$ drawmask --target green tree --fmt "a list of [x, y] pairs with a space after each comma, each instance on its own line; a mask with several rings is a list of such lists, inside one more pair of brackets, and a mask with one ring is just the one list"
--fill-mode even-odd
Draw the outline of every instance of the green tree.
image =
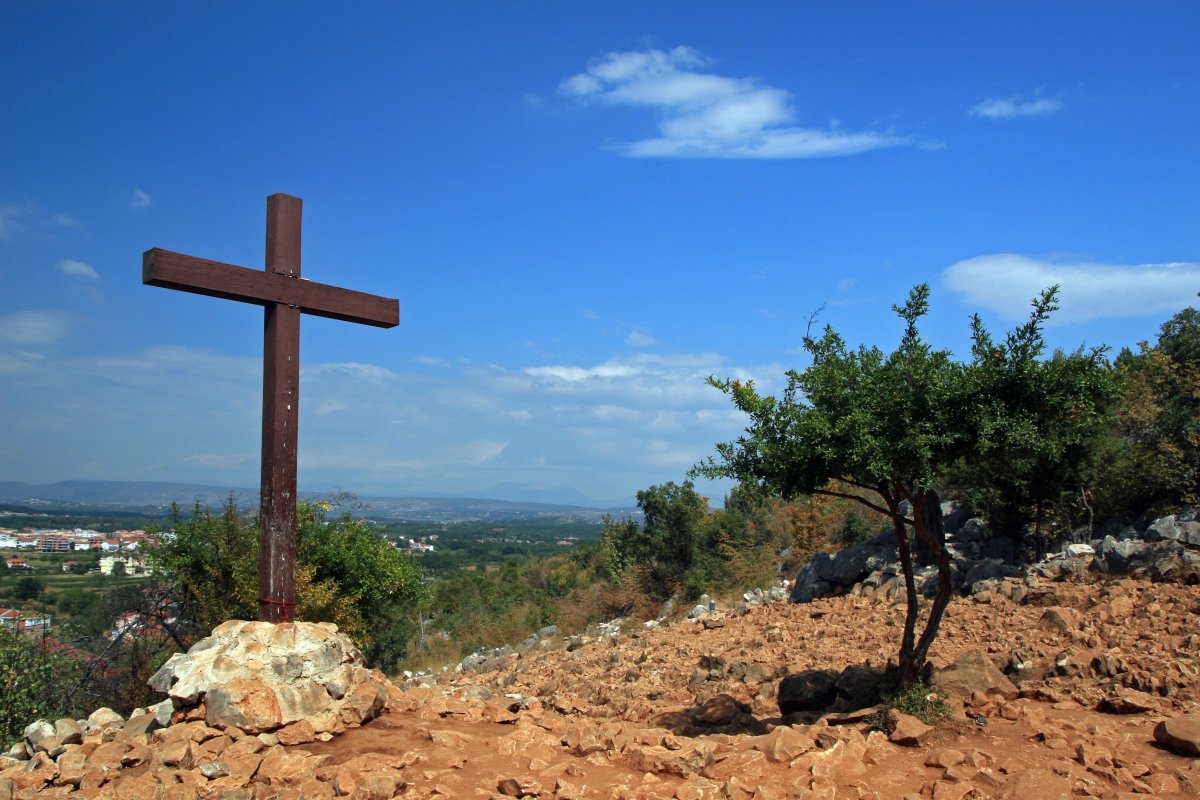
[[951, 480], [963, 488], [975, 510], [989, 518], [993, 531], [1008, 534], [1015, 542], [1022, 542], [1026, 524], [1032, 523], [1034, 540], [1024, 542], [1040, 554], [1045, 545], [1044, 528], [1048, 517], [1057, 511], [1068, 528], [1073, 521], [1070, 510], [1077, 506], [1090, 513], [1089, 489], [1094, 485], [1102, 438], [1110, 427], [1117, 399], [1117, 385], [1105, 355], [1107, 347], [1080, 348], [1071, 353], [1057, 352], [1045, 360], [1042, 327], [1056, 307], [1057, 286], [1035, 299], [1029, 321], [1008, 334], [1002, 342], [994, 342], [977, 315], [972, 317], [972, 363], [964, 374], [965, 435], [972, 447], [958, 463]]
[[600, 538], [594, 558], [594, 571], [597, 576], [613, 585], [619, 584], [625, 572], [631, 563], [628, 543], [636, 540], [640, 533], [638, 523], [632, 518], [617, 519], [605, 514], [603, 518]]
[[38, 599], [41, 595], [44, 588], [44, 582], [38, 578], [31, 576], [25, 576], [18, 579], [14, 588], [15, 597], [20, 600], [31, 601]]
[[634, 520], [615, 521], [606, 518], [602, 532], [598, 559], [602, 575], [614, 583], [630, 568], [636, 566], [642, 571], [642, 587], [650, 596], [660, 600], [668, 597], [682, 585], [684, 577], [694, 562], [701, 535], [701, 528], [707, 513], [707, 500], [694, 491], [691, 481], [678, 485], [673, 482], [652, 486], [637, 493], [637, 502], [643, 513], [643, 524], [639, 526]]
[[[892, 521], [906, 590], [907, 610], [899, 655], [901, 685], [911, 687], [924, 667], [951, 593], [950, 561], [944, 543], [940, 498], [935, 488], [949, 465], [972, 458], [988, 420], [1004, 422], [1007, 414], [1026, 411], [1015, 395], [1010, 402], [994, 404], [996, 385], [970, 373], [980, 366], [956, 363], [947, 351], [934, 349], [919, 335], [918, 322], [928, 311], [929, 288], [921, 284], [911, 291], [905, 305], [892, 307], [905, 324], [898, 348], [888, 355], [875, 346], [852, 349], [828, 326], [819, 340], [805, 336], [804, 345], [813, 362], [805, 371], [789, 371], [783, 398], [758, 395], [752, 383], [710, 378], [710, 383], [726, 394], [751, 419], [745, 435], [734, 442], [717, 444], [717, 455], [696, 466], [693, 472], [713, 478], [731, 478], [789, 498], [821, 493], [860, 503]], [[1031, 320], [1006, 341], [1026, 364], [1042, 350], [1041, 329], [1054, 304], [1054, 288], [1035, 301]], [[915, 633], [920, 613], [909, 527], [916, 543], [927, 550], [938, 570], [937, 589], [920, 636]], [[988, 350], [982, 326], [975, 325], [979, 352]]]

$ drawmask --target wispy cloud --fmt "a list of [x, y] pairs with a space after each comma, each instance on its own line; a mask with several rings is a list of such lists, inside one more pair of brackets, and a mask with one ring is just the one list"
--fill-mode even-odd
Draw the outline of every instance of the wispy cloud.
[[1036, 96], [1028, 98], [1017, 96], [985, 99], [971, 107], [968, 112], [971, 116], [992, 119], [1010, 119], [1022, 117], [1042, 116], [1055, 113], [1061, 109], [1063, 105], [1061, 100], [1054, 98], [1044, 98]]
[[56, 268], [65, 275], [91, 282], [97, 282], [101, 279], [99, 273], [90, 265], [81, 261], [70, 259], [63, 259], [56, 264]]
[[1140, 316], [1178, 310], [1193, 302], [1200, 287], [1200, 263], [1118, 265], [1081, 262], [1057, 263], [1014, 254], [994, 254], [980, 256], [957, 262], [946, 269], [942, 277], [947, 287], [960, 295], [968, 305], [993, 311], [1007, 319], [1020, 319], [1028, 314], [1031, 299], [1050, 285], [1060, 285], [1060, 308], [1051, 321], [1062, 323], [1081, 323], [1100, 318]]
[[129, 198], [131, 208], [137, 209], [146, 208], [152, 205], [152, 198], [144, 191], [140, 188], [134, 188]]
[[8, 239], [17, 233], [28, 229], [69, 228], [78, 226], [78, 221], [69, 215], [61, 212], [46, 212], [31, 202], [0, 204], [0, 240]]
[[21, 225], [21, 218], [24, 214], [24, 209], [18, 204], [8, 204], [0, 205], [0, 240], [6, 239], [10, 238], [13, 234]]
[[637, 331], [633, 331], [626, 336], [625, 343], [633, 347], [646, 347], [656, 344], [656, 340], [651, 336], [642, 332]]
[[669, 51], [655, 50], [609, 53], [591, 63], [586, 71], [569, 77], [560, 84], [559, 93], [571, 98], [611, 105], [644, 107], [660, 112], [659, 136], [620, 144], [616, 149], [627, 157], [654, 158], [790, 159], [841, 156], [914, 143], [911, 139], [890, 132], [872, 131], [847, 132], [837, 128], [809, 128], [797, 126], [790, 93], [751, 78], [731, 78], [703, 71], [710, 61], [694, 48], [680, 46]]
[[27, 345], [46, 345], [51, 344], [65, 337], [69, 331], [67, 314], [57, 311], [24, 311], [0, 316], [0, 343]]

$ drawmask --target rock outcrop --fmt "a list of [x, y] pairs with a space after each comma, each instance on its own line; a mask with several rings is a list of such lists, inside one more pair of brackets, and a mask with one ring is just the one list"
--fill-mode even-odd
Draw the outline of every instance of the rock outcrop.
[[353, 642], [330, 623], [269, 623], [232, 620], [217, 626], [211, 635], [193, 645], [186, 654], [175, 654], [150, 680], [151, 687], [169, 695], [173, 719], [203, 719], [208, 726], [219, 729], [234, 727], [251, 734], [271, 732], [303, 721], [315, 734], [333, 734], [377, 717], [386, 704], [391, 683], [378, 670], [368, 670]]
[[[1022, 596], [1040, 582], [1087, 571], [1099, 575], [1135, 577], [1200, 585], [1200, 525], [1195, 508], [1183, 512], [1154, 520], [1143, 531], [1129, 526], [1101, 526], [1101, 537], [1085, 541], [1064, 543], [1060, 549], [1033, 563], [1019, 561], [1013, 543], [1006, 537], [990, 536], [982, 519], [963, 519], [960, 512], [947, 513], [947, 550], [951, 559], [951, 579], [958, 594], [987, 596], [999, 590]], [[833, 553], [817, 553], [798, 573], [790, 596], [791, 602], [806, 603], [821, 597], [849, 595], [881, 595], [892, 601], [904, 599], [903, 578], [893, 533], [888, 531]], [[929, 598], [936, 592], [938, 577], [934, 567], [919, 567], [914, 571], [919, 594]], [[1084, 530], [1076, 536], [1086, 538]]]

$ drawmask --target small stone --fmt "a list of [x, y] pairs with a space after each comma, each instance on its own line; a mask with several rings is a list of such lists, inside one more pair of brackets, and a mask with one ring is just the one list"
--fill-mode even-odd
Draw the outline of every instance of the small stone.
[[1074, 610], [1061, 607], [1050, 607], [1044, 611], [1038, 625], [1044, 631], [1061, 634], [1068, 636], [1078, 630], [1079, 626], [1078, 616]]
[[285, 726], [275, 732], [280, 745], [290, 746], [308, 743], [314, 741], [316, 733], [310, 720], [304, 719]]
[[54, 724], [54, 737], [61, 745], [81, 744], [83, 736], [83, 730], [79, 723], [72, 719], [59, 719]]
[[926, 766], [948, 769], [962, 763], [967, 759], [963, 752], [953, 749], [947, 748], [943, 748], [931, 752], [924, 762]]
[[1156, 710], [1161, 706], [1158, 699], [1147, 693], [1124, 687], [1115, 687], [1097, 705], [1097, 710], [1103, 713], [1120, 714], [1138, 714]]
[[933, 729], [917, 718], [901, 712], [893, 708], [888, 711], [885, 720], [884, 728], [888, 735], [888, 740], [894, 744], [913, 747], [922, 745], [930, 738]]

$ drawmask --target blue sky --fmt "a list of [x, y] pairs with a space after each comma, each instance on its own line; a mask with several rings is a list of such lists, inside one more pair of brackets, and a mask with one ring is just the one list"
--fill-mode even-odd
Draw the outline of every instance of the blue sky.
[[1200, 7], [1193, 3], [660, 3], [599, 2], [226, 3], [0, 3], [0, 479], [40, 482], [68, 479], [172, 480], [255, 486], [259, 461], [261, 311], [256, 307], [140, 285], [141, 252], [153, 246], [260, 268], [266, 195], [281, 191], [304, 198], [304, 276], [401, 300], [401, 326], [389, 331], [308, 317], [303, 322], [299, 485], [304, 489], [617, 502], [652, 484], [675, 479], [745, 424], [705, 375], [751, 377], [768, 390], [805, 361], [799, 343], [814, 308], [850, 342], [892, 346], [900, 332], [891, 308], [918, 281], [934, 288], [926, 334], [936, 344], [966, 354], [968, 314], [978, 310], [995, 334], [1019, 321], [1039, 288], [1061, 282], [1063, 306], [1047, 335], [1053, 346], [1134, 346], [1200, 291]]

